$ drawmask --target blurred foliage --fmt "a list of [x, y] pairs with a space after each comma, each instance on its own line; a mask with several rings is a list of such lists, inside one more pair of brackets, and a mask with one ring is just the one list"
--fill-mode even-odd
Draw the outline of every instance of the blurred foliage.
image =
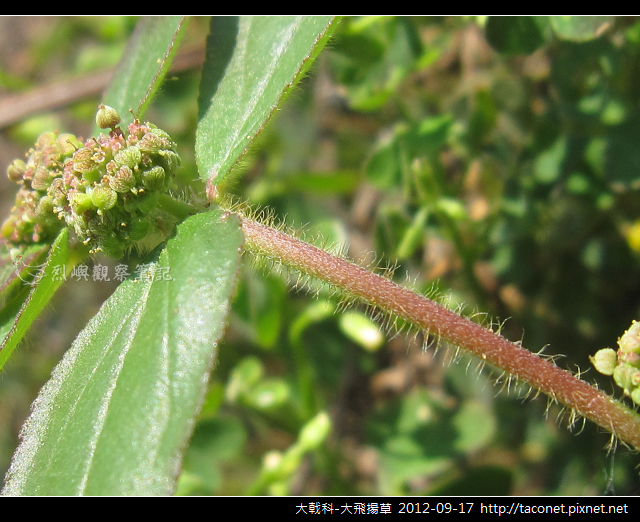
[[[531, 350], [562, 355], [557, 364], [575, 371], [589, 369], [588, 355], [614, 343], [640, 311], [640, 25], [636, 18], [514, 17], [345, 17], [327, 50], [259, 136], [226, 188], [252, 205], [273, 208], [276, 217], [374, 267], [396, 266], [394, 278], [496, 327]], [[318, 298], [292, 290], [275, 266], [255, 271], [249, 262], [243, 270], [227, 334], [179, 484], [179, 494], [600, 494], [612, 488], [618, 494], [639, 494], [638, 458], [622, 449], [607, 454], [608, 436], [587, 423], [578, 436], [563, 427], [568, 415], [540, 398], [522, 400], [527, 391], [508, 381], [497, 387], [478, 363], [418, 335], [398, 335], [381, 317], [373, 324], [357, 305], [341, 316], [341, 301], [317, 287]], [[114, 65], [134, 24], [130, 18], [71, 18], [20, 21], [47, 28], [22, 34], [19, 47], [1, 47], [0, 90], [14, 92], [64, 76], [89, 73], [96, 61], [103, 67]], [[0, 468], [6, 468], [29, 403], [64, 349], [112, 288], [105, 283], [78, 282], [61, 291], [56, 311], [38, 324], [29, 347], [23, 348], [3, 376], [0, 389]], [[193, 70], [169, 79], [147, 116], [179, 141], [186, 179], [197, 179], [193, 158], [198, 73]], [[77, 132], [76, 126], [89, 125], [97, 100], [23, 122], [3, 132], [1, 158], [5, 164], [46, 125]], [[193, 19], [185, 42], [204, 42], [207, 21]], [[590, 371], [583, 377], [614, 393], [611, 383]], [[14, 197], [1, 184], [3, 206]]]

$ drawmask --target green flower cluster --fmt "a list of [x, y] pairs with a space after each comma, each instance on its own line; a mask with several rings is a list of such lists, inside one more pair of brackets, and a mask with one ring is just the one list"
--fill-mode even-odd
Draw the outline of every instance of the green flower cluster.
[[611, 348], [605, 348], [598, 351], [590, 360], [596, 370], [605, 375], [613, 376], [615, 383], [623, 389], [625, 395], [629, 396], [636, 404], [640, 405], [640, 322], [634, 321], [629, 329], [622, 335], [618, 341], [618, 351]]
[[8, 166], [7, 177], [21, 185], [11, 214], [0, 229], [0, 234], [15, 244], [33, 243], [52, 240], [65, 224], [74, 230], [80, 241], [89, 246], [92, 253], [100, 251], [117, 258], [135, 243], [158, 231], [163, 225], [158, 215], [158, 198], [167, 191], [180, 162], [175, 143], [166, 132], [149, 123], [142, 123], [137, 119], [129, 125], [125, 135], [119, 127], [120, 117], [114, 108], [101, 105], [96, 116], [97, 124], [104, 129], [111, 128], [107, 135], [102, 134], [83, 143], [73, 135], [49, 132], [41, 135], [27, 157], [27, 161], [15, 160]]

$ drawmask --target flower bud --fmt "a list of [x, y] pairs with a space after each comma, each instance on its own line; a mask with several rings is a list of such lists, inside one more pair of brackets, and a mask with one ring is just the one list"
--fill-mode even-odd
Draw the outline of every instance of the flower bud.
[[67, 133], [65, 133], [58, 136], [57, 141], [61, 154], [66, 156], [71, 154], [83, 146], [75, 135]]
[[640, 370], [636, 368], [622, 364], [616, 367], [613, 373], [614, 380], [625, 392], [628, 396], [640, 383]]
[[163, 168], [159, 166], [157, 166], [150, 169], [143, 171], [142, 176], [142, 181], [145, 188], [151, 191], [159, 190], [164, 186], [165, 178], [165, 172]]
[[619, 340], [618, 343], [620, 350], [624, 352], [633, 352], [640, 353], [640, 322], [633, 321], [632, 325], [630, 327], [622, 336]]
[[32, 179], [31, 184], [32, 188], [38, 191], [46, 191], [50, 185], [52, 177], [51, 173], [48, 169], [41, 165], [36, 170]]
[[9, 216], [2, 224], [0, 228], [0, 236], [1, 236], [7, 239], [11, 239], [15, 231], [15, 220], [14, 216]]
[[53, 201], [51, 197], [47, 196], [43, 196], [40, 200], [36, 208], [36, 213], [39, 217], [44, 218], [52, 216], [54, 207]]
[[93, 156], [93, 151], [87, 147], [83, 147], [78, 150], [73, 154], [74, 170], [81, 173], [88, 173], [93, 171], [97, 167], [92, 158]]
[[625, 352], [619, 349], [617, 357], [618, 364], [625, 364], [639, 368], [640, 368], [640, 354], [633, 352]]
[[36, 151], [42, 151], [46, 148], [50, 146], [55, 144], [57, 139], [57, 134], [54, 132], [45, 132], [40, 135], [37, 139], [36, 144]]
[[100, 104], [96, 116], [96, 123], [101, 129], [105, 129], [109, 128], [113, 129], [119, 124], [121, 120], [120, 116], [116, 110], [112, 107], [106, 105]]
[[12, 181], [19, 183], [23, 182], [23, 176], [26, 170], [26, 165], [23, 160], [16, 159], [8, 166], [7, 171], [8, 178]]
[[81, 192], [77, 192], [68, 195], [69, 202], [72, 210], [77, 214], [81, 214], [94, 207], [92, 195], [86, 194]]
[[136, 178], [131, 168], [125, 165], [120, 168], [114, 175], [108, 178], [110, 188], [120, 193], [125, 193], [130, 191], [136, 186]]
[[91, 198], [93, 205], [101, 211], [105, 211], [110, 209], [114, 207], [117, 201], [117, 194], [115, 191], [108, 187], [100, 185], [94, 188], [91, 194]]
[[157, 154], [162, 150], [169, 149], [171, 144], [170, 140], [160, 136], [154, 132], [147, 132], [137, 144], [137, 147], [143, 152], [151, 154]]
[[171, 136], [165, 131], [159, 128], [152, 124], [148, 124], [149, 128], [148, 132], [156, 135], [164, 140], [172, 147], [173, 143]]
[[594, 356], [590, 356], [589, 359], [594, 367], [598, 372], [608, 376], [612, 376], [617, 363], [617, 358], [616, 351], [610, 348], [604, 348], [596, 352]]
[[52, 200], [56, 206], [60, 207], [64, 206], [66, 201], [67, 195], [67, 189], [62, 178], [56, 178], [52, 181], [47, 193]]
[[180, 164], [180, 158], [177, 153], [169, 150], [163, 150], [159, 152], [160, 158], [160, 162], [162, 166], [165, 170], [168, 175], [173, 175], [176, 171]]
[[142, 160], [142, 155], [140, 149], [136, 146], [131, 146], [120, 151], [115, 155], [114, 160], [117, 166], [126, 166], [132, 169], [139, 165]]

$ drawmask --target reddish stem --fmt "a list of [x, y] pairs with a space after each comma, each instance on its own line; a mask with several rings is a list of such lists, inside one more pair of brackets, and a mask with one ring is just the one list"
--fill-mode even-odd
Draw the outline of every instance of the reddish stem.
[[640, 451], [640, 416], [621, 403], [552, 363], [493, 332], [449, 310], [435, 302], [404, 288], [385, 278], [276, 230], [243, 217], [242, 226], [249, 250], [327, 282], [387, 312], [403, 318], [421, 329], [469, 352], [520, 381], [524, 382], [570, 408], [576, 413], [596, 423]]

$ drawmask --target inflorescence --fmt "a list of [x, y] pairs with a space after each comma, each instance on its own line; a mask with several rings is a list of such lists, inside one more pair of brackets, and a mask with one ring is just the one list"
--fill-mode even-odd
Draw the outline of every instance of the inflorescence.
[[0, 228], [0, 234], [14, 244], [25, 244], [52, 241], [65, 225], [74, 230], [80, 241], [89, 246], [92, 253], [101, 251], [113, 257], [119, 257], [135, 243], [156, 232], [162, 225], [162, 220], [158, 219], [158, 199], [167, 191], [180, 162], [175, 143], [167, 133], [150, 123], [142, 123], [136, 119], [128, 127], [126, 136], [119, 127], [120, 117], [115, 109], [101, 104], [95, 118], [98, 126], [111, 132], [83, 142], [73, 134], [43, 133], [27, 155], [26, 162], [19, 159], [14, 160], [7, 169], [9, 179], [21, 185], [10, 215]]
[[612, 376], [617, 385], [623, 389], [625, 395], [631, 398], [635, 404], [640, 405], [640, 322], [634, 321], [629, 329], [618, 339], [618, 351], [608, 347], [600, 350], [590, 359], [596, 370], [605, 375]]

